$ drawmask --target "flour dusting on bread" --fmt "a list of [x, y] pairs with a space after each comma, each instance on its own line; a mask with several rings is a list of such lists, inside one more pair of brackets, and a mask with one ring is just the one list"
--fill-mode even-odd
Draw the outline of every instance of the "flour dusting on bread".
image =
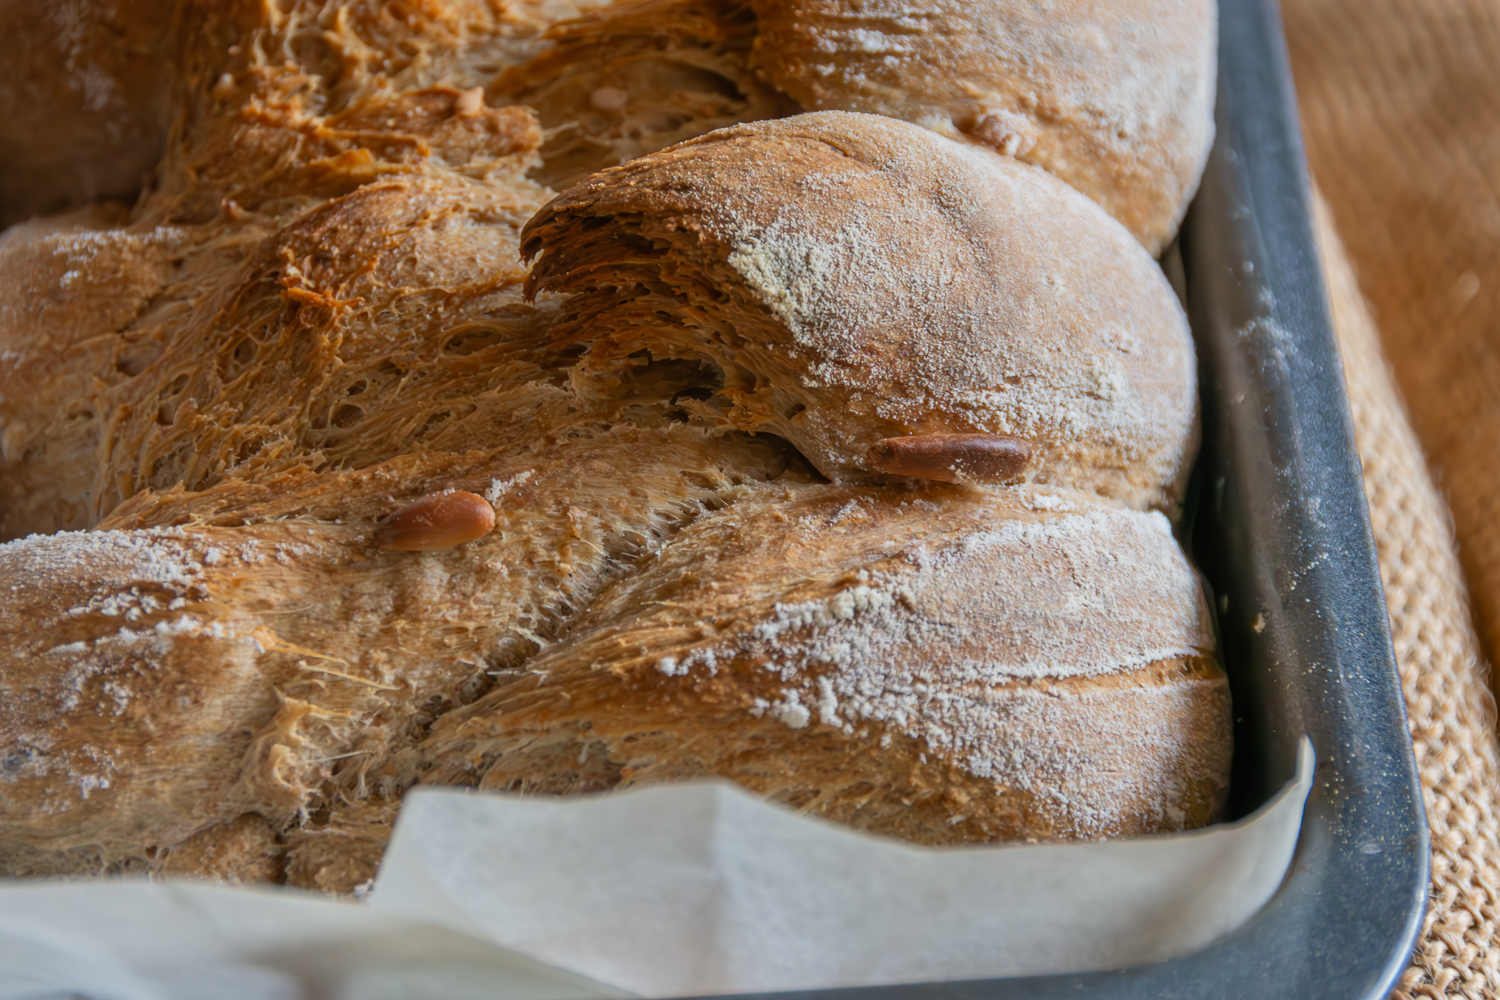
[[[1007, 42], [984, 32], [950, 38], [977, 91], [954, 99], [928, 36], [870, 6], [835, 29], [844, 0], [435, 1], [403, 6], [294, 0], [272, 5], [180, 0], [159, 48], [161, 157], [138, 199], [13, 226], [0, 243], [0, 873], [20, 875], [138, 872], [278, 880], [338, 893], [369, 882], [404, 792], [421, 781], [559, 795], [714, 774], [810, 813], [926, 844], [1123, 836], [1200, 826], [1217, 816], [1228, 775], [1230, 712], [1199, 585], [1170, 532], [1194, 443], [1196, 371], [1185, 315], [1145, 248], [1174, 227], [1184, 176], [1133, 177], [1131, 164], [1162, 160], [1146, 79], [1180, 79], [1196, 101], [1198, 65], [1133, 69], [1124, 103], [1074, 101], [1085, 65], [1123, 70], [1097, 32], [1117, 8], [1067, 0], [1080, 32], [1024, 73], [1003, 67]], [[59, 21], [61, 48], [97, 59], [136, 0]], [[1068, 108], [1016, 103], [1010, 86], [1034, 78]], [[887, 77], [894, 65], [931, 87], [931, 100], [908, 102]], [[1150, 23], [1201, 0], [1127, 0]], [[88, 92], [110, 104], [137, 99], [119, 74]], [[856, 112], [876, 90], [903, 121]], [[1149, 41], [1175, 46], [1203, 27], [1202, 17]], [[933, 0], [922, 8], [962, 28], [965, 10]], [[1108, 159], [1077, 164], [1104, 125]], [[1121, 221], [1057, 177], [1109, 180], [1085, 189]]]
[[978, 432], [1016, 437], [1030, 445], [1029, 479], [1073, 484], [1140, 506], [1174, 510], [1180, 496], [1195, 408], [1191, 341], [1181, 308], [1155, 264], [1100, 208], [1039, 170], [964, 147], [912, 125], [868, 115], [827, 112], [729, 128], [599, 174], [545, 206], [522, 232], [522, 254], [540, 256], [527, 280], [527, 293], [572, 293], [557, 330], [568, 341], [612, 339], [668, 357], [696, 357], [726, 373], [717, 419], [787, 437], [826, 477], [857, 481], [869, 446], [884, 438], [935, 432]]

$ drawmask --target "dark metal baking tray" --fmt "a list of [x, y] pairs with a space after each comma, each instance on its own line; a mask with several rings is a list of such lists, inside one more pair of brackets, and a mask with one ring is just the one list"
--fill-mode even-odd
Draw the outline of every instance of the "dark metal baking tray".
[[1318, 752], [1316, 775], [1292, 867], [1273, 900], [1245, 926], [1199, 953], [1157, 964], [1090, 974], [782, 993], [776, 997], [983, 1000], [1036, 997], [1377, 1000], [1386, 996], [1408, 959], [1424, 912], [1428, 874], [1428, 837], [1343, 380], [1311, 228], [1309, 186], [1282, 27], [1275, 0], [1221, 0], [1216, 145], [1180, 238], [1188, 308], [1199, 350], [1204, 440], [1188, 504], [1193, 552], [1218, 599], [1222, 652], [1234, 697], [1237, 745], [1230, 815], [1248, 814], [1293, 775], [1297, 741], [1305, 732]]
[[1230, 816], [1249, 814], [1293, 775], [1298, 738], [1310, 736], [1319, 760], [1295, 856], [1284, 883], [1268, 905], [1238, 930], [1204, 950], [1168, 962], [1086, 974], [781, 993], [780, 998], [911, 1000], [1011, 1000], [1022, 998], [1382, 1000], [1407, 961], [1423, 916], [1428, 874], [1428, 839], [1339, 361], [1311, 231], [1309, 186], [1276, 0], [1221, 0], [1217, 140], [1180, 240], [1188, 308], [1199, 350], [1204, 440], [1186, 510], [1192, 548], [1218, 602], [1221, 648], [1235, 703], [1236, 749]]

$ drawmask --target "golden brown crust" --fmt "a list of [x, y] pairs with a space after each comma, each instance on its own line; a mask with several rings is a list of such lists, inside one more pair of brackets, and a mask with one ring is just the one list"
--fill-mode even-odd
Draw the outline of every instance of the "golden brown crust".
[[[90, 525], [141, 489], [206, 488], [234, 469], [239, 477], [296, 469], [316, 454], [324, 465], [367, 465], [401, 454], [419, 440], [461, 452], [494, 415], [461, 395], [481, 365], [509, 363], [516, 377], [549, 364], [541, 345], [527, 344], [546, 325], [548, 308], [521, 303], [522, 272], [515, 255], [517, 229], [540, 200], [526, 192], [440, 175], [371, 183], [279, 225], [225, 220], [199, 226], [68, 232], [15, 247], [17, 267], [37, 276], [2, 293], [19, 301], [1, 315], [0, 415], [5, 419], [4, 451], [0, 453], [0, 538]], [[103, 280], [62, 281], [78, 269]], [[0, 239], [0, 256], [23, 233]]]
[[[510, 363], [517, 378], [538, 358], [530, 342], [548, 320], [546, 305], [522, 305], [515, 233], [548, 194], [521, 176], [533, 165], [541, 134], [527, 109], [458, 106], [463, 91], [434, 81], [494, 72], [496, 58], [538, 32], [521, 7], [506, 13], [486, 3], [431, 4], [402, 27], [379, 5], [358, 5], [327, 31], [314, 10], [297, 5], [281, 18], [253, 4], [188, 3], [181, 12], [177, 118], [154, 191], [129, 218], [98, 213], [13, 228], [0, 238], [0, 262], [10, 274], [0, 293], [0, 538], [90, 526], [140, 490], [212, 487], [233, 468], [239, 478], [324, 466], [364, 466], [407, 452], [415, 439], [455, 453], [496, 418], [464, 393], [480, 366]], [[390, 32], [418, 35], [389, 66], [374, 67], [372, 45], [390, 46]], [[298, 52], [303, 62], [276, 58], [276, 52]]]
[[[190, 526], [45, 534], [0, 546], [0, 578], [9, 583], [0, 610], [0, 864], [13, 873], [97, 868], [133, 858], [250, 811], [285, 829], [334, 798], [398, 793], [416, 777], [409, 747], [435, 715], [482, 692], [490, 671], [513, 668], [558, 634], [563, 624], [608, 581], [703, 510], [731, 501], [746, 482], [786, 471], [777, 445], [740, 438], [712, 440], [678, 423], [652, 429], [624, 426], [592, 436], [553, 440], [510, 455], [426, 456], [341, 474], [292, 476], [250, 487], [232, 481], [214, 490], [137, 503], [135, 522], [188, 521]], [[436, 488], [468, 489], [494, 499], [497, 527], [482, 539], [438, 553], [381, 552], [370, 545], [378, 516]], [[625, 455], [633, 455], [631, 476], [623, 485], [616, 471]]]
[[[556, 139], [504, 94], [549, 58], [578, 61], [614, 36], [576, 25], [539, 37], [572, 4], [456, 0], [407, 6], [188, 2], [175, 6], [168, 151], [142, 201], [14, 227], [0, 237], [0, 851], [0, 872], [158, 871], [352, 890], [372, 875], [402, 791], [419, 778], [559, 791], [721, 773], [801, 807], [926, 842], [1020, 836], [1084, 837], [1202, 823], [1220, 796], [1228, 744], [1223, 679], [1211, 662], [1196, 587], [1160, 519], [1097, 498], [1171, 509], [1192, 417], [1192, 360], [1180, 313], [1144, 255], [1112, 221], [1038, 171], [872, 116], [820, 115], [722, 133], [596, 178], [588, 211], [559, 202], [528, 231], [544, 254], [528, 298], [520, 229], [551, 193], [529, 178]], [[641, 151], [775, 97], [742, 72], [749, 44], [743, 7], [704, 0], [649, 1], [605, 14], [640, 36], [598, 71], [667, 86], [687, 64], [731, 82], [735, 93], [631, 133]], [[923, 486], [862, 466], [878, 442], [951, 433], [1021, 436], [1032, 457], [1023, 475], [1092, 490]], [[424, 496], [465, 493], [466, 528], [436, 552], [380, 549], [380, 527]], [[833, 299], [798, 298], [781, 264], [813, 264], [832, 233], [858, 238], [875, 301], [835, 282]], [[575, 680], [636, 716], [559, 714], [523, 755], [494, 755]], [[969, 714], [897, 712], [918, 682]], [[845, 577], [859, 572], [903, 578], [909, 601]], [[776, 230], [772, 208], [802, 198], [821, 209]], [[670, 44], [654, 53], [639, 22], [665, 11]], [[845, 658], [831, 635], [853, 622], [866, 655]], [[1055, 786], [997, 766], [1007, 745]], [[938, 642], [912, 642], [921, 623], [967, 623]], [[844, 723], [811, 719], [828, 684]], [[661, 177], [664, 163], [693, 190], [621, 182]], [[596, 136], [632, 130], [629, 114], [603, 118]], [[549, 90], [561, 110], [584, 75]], [[866, 200], [819, 193], [822, 176]], [[969, 479], [1007, 477], [997, 459]], [[652, 655], [619, 647], [628, 632]]]
[[157, 868], [162, 876], [204, 878], [235, 883], [282, 882], [283, 850], [270, 824], [259, 814], [247, 813], [235, 819], [200, 832], [161, 852]]
[[[446, 0], [400, 6], [360, 1], [331, 5], [302, 2], [268, 7], [253, 0], [80, 0], [58, 5], [5, 0], [0, 5], [0, 56], [11, 70], [0, 84], [0, 227], [39, 213], [101, 199], [135, 200], [140, 190], [186, 194], [196, 212], [213, 212], [218, 203], [211, 188], [226, 174], [244, 177], [259, 173], [268, 191], [276, 191], [275, 154], [295, 150], [290, 144], [225, 141], [269, 124], [275, 129], [298, 117], [335, 115], [362, 96], [409, 93], [442, 84], [461, 89], [488, 82], [500, 69], [536, 56], [541, 31], [578, 11], [575, 0]], [[165, 148], [166, 168], [157, 167]]]
[[853, 3], [849, 0], [626, 0], [590, 10], [548, 33], [553, 46], [530, 62], [507, 71], [492, 89], [536, 108], [550, 133], [539, 177], [560, 188], [587, 174], [720, 127], [807, 111], [845, 110], [895, 117], [1044, 168], [1098, 202], [1155, 256], [1171, 241], [1200, 177], [1212, 139], [1217, 25], [1214, 0], [1073, 0], [1051, 7], [1015, 0]]
[[102, 200], [132, 201], [161, 156], [170, 122], [168, 65], [161, 58], [175, 4], [161, 0], [81, 0], [69, 3], [37, 3], [32, 0], [0, 0], [0, 64], [7, 68], [0, 80], [0, 229], [29, 217]]
[[504, 72], [490, 89], [509, 100], [534, 108], [548, 134], [536, 178], [557, 188], [565, 187], [602, 168], [615, 165], [720, 127], [795, 113], [802, 109], [762, 79], [749, 65], [756, 27], [754, 14], [745, 0], [618, 0], [553, 27], [545, 36], [552, 45], [535, 59]]
[[428, 780], [555, 793], [712, 775], [727, 777], [807, 811], [926, 843], [1029, 838], [1084, 839], [1176, 830], [1208, 822], [1223, 802], [1230, 743], [1227, 685], [1211, 654], [1213, 642], [1198, 584], [1161, 518], [1099, 505], [1084, 494], [1021, 489], [894, 491], [800, 485], [769, 488], [694, 523], [595, 601], [562, 638], [480, 700], [440, 718], [423, 751], [437, 763]]
[[1027, 0], [865, 0], [753, 0], [759, 23], [752, 64], [809, 110], [865, 111], [900, 118], [1043, 167], [1101, 204], [1155, 256], [1170, 242], [1198, 183], [1212, 139], [1217, 26], [1214, 0], [1072, 0], [1044, 5]]
[[1099, 207], [1037, 169], [976, 151], [909, 124], [871, 115], [826, 112], [729, 128], [599, 174], [548, 203], [523, 230], [523, 255], [538, 258], [527, 281], [527, 292], [573, 293], [553, 330], [559, 344], [591, 339], [589, 364], [605, 368], [617, 357], [641, 351], [708, 364], [722, 372], [724, 387], [701, 408], [701, 420], [783, 435], [829, 478], [846, 482], [867, 473], [867, 453], [881, 439], [914, 434], [989, 433], [1022, 439], [1032, 451], [1025, 478], [1091, 489], [1139, 507], [1175, 508], [1195, 414], [1194, 361], [1186, 318], [1157, 266]]

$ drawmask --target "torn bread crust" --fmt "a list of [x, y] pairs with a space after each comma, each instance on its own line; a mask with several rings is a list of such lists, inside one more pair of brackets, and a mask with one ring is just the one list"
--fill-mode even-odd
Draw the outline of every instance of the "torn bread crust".
[[596, 172], [722, 127], [797, 113], [803, 109], [751, 68], [750, 53], [757, 29], [754, 14], [745, 0], [619, 0], [553, 26], [544, 36], [550, 46], [533, 60], [503, 72], [491, 89], [535, 110], [547, 136], [540, 149], [542, 163], [534, 176], [559, 190]]
[[1021, 438], [1033, 448], [1025, 478], [1086, 488], [1140, 507], [1176, 510], [1197, 412], [1193, 352], [1185, 315], [1154, 262], [1099, 207], [1038, 170], [969, 149], [917, 127], [879, 117], [828, 112], [729, 128], [602, 173], [551, 201], [522, 230], [522, 257], [535, 260], [525, 291], [564, 295], [555, 344], [592, 341], [586, 365], [607, 366], [638, 351], [713, 365], [725, 384], [697, 410], [701, 420], [782, 435], [833, 481], [868, 481], [867, 450], [882, 439], [914, 434], [983, 433]]
[[1213, 640], [1198, 583], [1161, 518], [1102, 505], [1082, 494], [1023, 490], [885, 492], [804, 485], [751, 497], [696, 522], [598, 599], [561, 640], [483, 698], [440, 719], [424, 749], [435, 765], [425, 780], [558, 793], [710, 775], [724, 776], [809, 811], [881, 832], [932, 843], [1036, 837], [1085, 839], [1181, 829], [1208, 821], [1222, 805], [1230, 746], [1227, 684], [1212, 655]]
[[[558, 203], [529, 231], [547, 246], [528, 296], [520, 230], [551, 192], [527, 176], [557, 138], [494, 86], [495, 74], [565, 42], [535, 35], [570, 4], [450, 1], [393, 18], [385, 7], [184, 5], [171, 143], [142, 202], [14, 228], [1, 239], [0, 404], [0, 539], [0, 576], [10, 587], [0, 618], [0, 869], [12, 874], [197, 870], [347, 891], [369, 876], [402, 791], [416, 780], [480, 781], [557, 792], [719, 772], [805, 808], [919, 840], [1092, 835], [1198, 824], [1212, 814], [1227, 759], [1222, 680], [1193, 631], [1198, 601], [1165, 575], [1153, 646], [1078, 629], [1104, 653], [1024, 656], [1004, 670], [960, 644], [930, 663], [907, 640], [952, 621], [971, 592], [1055, 597], [1074, 569], [990, 558], [980, 580], [931, 585], [953, 608], [882, 602], [924, 542], [949, 553], [946, 531], [998, 546], [989, 516], [1044, 534], [1099, 507], [1098, 495], [1171, 511], [1192, 421], [1192, 360], [1180, 312], [1161, 304], [1155, 271], [1118, 227], [1038, 173], [906, 126], [865, 116], [821, 115], [721, 134], [601, 178], [605, 186], [668, 166], [667, 185], [593, 214]], [[863, 464], [879, 440], [946, 433], [1007, 435], [1037, 442], [1027, 478], [1070, 482], [1084, 490], [903, 488]], [[474, 526], [493, 508], [494, 529], [437, 552], [381, 551], [376, 528], [395, 510], [447, 490], [467, 492]], [[533, 733], [515, 712], [547, 709], [579, 669], [602, 691], [644, 697], [634, 722], [575, 718]], [[712, 37], [709, 12], [744, 8], [704, 1], [704, 21], [676, 52], [699, 48], [706, 81], [744, 53], [744, 31]], [[746, 85], [630, 140], [652, 144], [763, 100]], [[1067, 774], [1069, 729], [1045, 715], [1072, 698], [1108, 725], [1082, 734]], [[630, 129], [638, 91], [605, 81], [590, 105]], [[848, 537], [847, 580], [777, 557], [821, 552]], [[666, 591], [622, 612], [613, 598], [672, 563]], [[738, 530], [752, 551], [716, 591], [712, 566]], [[648, 651], [623, 655], [608, 616], [655, 636]], [[854, 785], [820, 776], [830, 760], [875, 760]], [[1009, 763], [1026, 759], [1063, 783], [1050, 798]], [[1066, 621], [1136, 621], [1117, 600]], [[997, 649], [1004, 615], [963, 626]], [[697, 712], [703, 728], [674, 743], [669, 720]], [[641, 46], [622, 76], [664, 65]], [[524, 736], [524, 754], [467, 745]], [[697, 525], [713, 550], [672, 539]]]
[[[180, 493], [137, 505], [133, 521], [222, 518], [222, 525], [122, 528], [36, 536], [0, 545], [0, 578], [10, 581], [0, 623], [0, 866], [15, 875], [95, 870], [146, 860], [147, 853], [246, 812], [260, 813], [279, 830], [305, 825], [336, 801], [396, 795], [417, 777], [410, 748], [435, 716], [484, 692], [493, 674], [515, 669], [558, 634], [599, 589], [704, 511], [720, 507], [754, 484], [789, 472], [782, 446], [741, 436], [714, 438], [670, 420], [655, 431], [627, 426], [511, 454], [441, 467], [415, 457], [360, 472], [289, 477], [279, 484], [229, 484], [198, 494]], [[495, 529], [476, 541], [438, 553], [385, 552], [374, 546], [377, 519], [398, 496], [428, 493], [432, 477], [475, 493], [510, 482], [495, 498]], [[631, 473], [622, 483], [619, 469], [629, 454]]]

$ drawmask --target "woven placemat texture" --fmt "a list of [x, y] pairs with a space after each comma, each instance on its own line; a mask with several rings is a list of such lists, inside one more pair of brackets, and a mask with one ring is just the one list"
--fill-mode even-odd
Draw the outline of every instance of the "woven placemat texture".
[[1496, 802], [1500, 786], [1500, 754], [1495, 731], [1495, 708], [1470, 616], [1446, 507], [1434, 487], [1381, 349], [1379, 335], [1322, 199], [1317, 200], [1317, 228], [1351, 404], [1394, 642], [1432, 837], [1431, 899], [1414, 958], [1394, 997], [1495, 997], [1500, 995], [1500, 823]]
[[[1500, 889], [1500, 836], [1496, 830], [1497, 758], [1493, 705], [1482, 660], [1500, 657], [1500, 144], [1500, 5], [1490, 0], [1282, 0], [1310, 165], [1327, 199], [1318, 219], [1328, 281], [1342, 351], [1411, 729], [1432, 831], [1432, 899], [1416, 954], [1395, 995], [1405, 997], [1500, 997], [1500, 947], [1496, 897]], [[1465, 578], [1478, 629], [1470, 624]]]
[[1481, 645], [1490, 663], [1500, 662], [1500, 395], [1500, 4], [1492, 0], [1282, 0], [1310, 164], [1326, 198], [1375, 319], [1417, 434], [1453, 513], [1461, 565], [1467, 576]]

